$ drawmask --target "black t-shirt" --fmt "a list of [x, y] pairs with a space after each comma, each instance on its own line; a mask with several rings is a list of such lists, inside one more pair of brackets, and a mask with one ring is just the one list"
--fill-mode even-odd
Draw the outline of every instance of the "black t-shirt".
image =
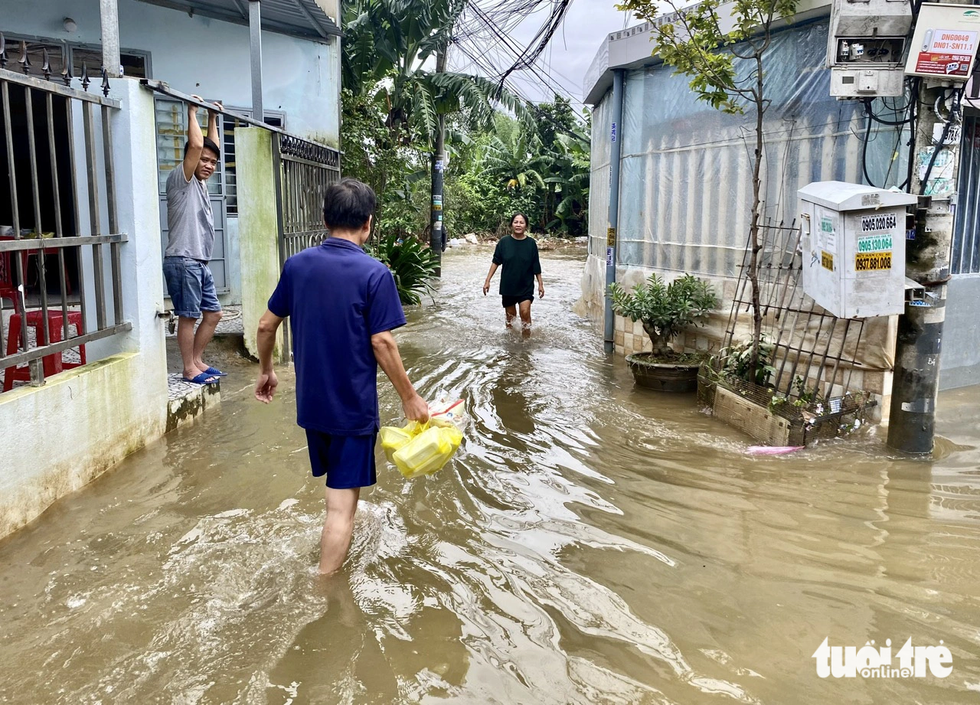
[[493, 263], [502, 267], [499, 292], [501, 296], [529, 296], [534, 294], [534, 276], [541, 273], [541, 269], [536, 241], [528, 235], [519, 240], [508, 234], [498, 242], [493, 257]]

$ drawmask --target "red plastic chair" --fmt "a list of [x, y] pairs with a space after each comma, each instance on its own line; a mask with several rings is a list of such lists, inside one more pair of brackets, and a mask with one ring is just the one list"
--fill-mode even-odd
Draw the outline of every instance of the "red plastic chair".
[[[46, 378], [59, 372], [86, 364], [86, 356], [85, 345], [80, 345], [80, 363], [64, 363], [61, 351], [43, 357], [43, 370]], [[16, 354], [19, 350], [20, 339], [22, 330], [21, 314], [13, 314], [10, 319], [10, 326], [7, 343], [7, 355]], [[42, 310], [27, 311], [27, 325], [34, 328], [38, 347], [48, 344], [45, 334], [43, 323], [44, 319]], [[30, 381], [30, 366], [6, 368], [4, 375], [3, 391], [10, 391], [15, 380]], [[48, 311], [48, 324], [52, 343], [60, 342], [63, 336], [63, 311]], [[80, 311], [68, 311], [68, 323], [76, 327], [77, 334], [82, 332], [82, 315]]]
[[[14, 283], [14, 269], [11, 262], [11, 252], [7, 251], [0, 256], [0, 299], [7, 298], [14, 302], [17, 293]], [[39, 248], [20, 251], [22, 270], [26, 279], [29, 257], [33, 256], [37, 257], [37, 268], [44, 267], [44, 251]], [[72, 289], [66, 261], [64, 269], [66, 288], [66, 295], [72, 295]], [[14, 241], [13, 236], [0, 236], [0, 241]], [[49, 249], [47, 253], [52, 253]]]
[[[0, 254], [0, 303], [2, 303], [2, 299], [8, 299], [11, 303], [12, 308], [16, 306], [17, 289], [14, 283], [13, 268], [11, 265], [11, 252], [5, 251]], [[26, 256], [22, 256], [22, 263], [26, 266]], [[11, 238], [0, 237], [4, 240]]]

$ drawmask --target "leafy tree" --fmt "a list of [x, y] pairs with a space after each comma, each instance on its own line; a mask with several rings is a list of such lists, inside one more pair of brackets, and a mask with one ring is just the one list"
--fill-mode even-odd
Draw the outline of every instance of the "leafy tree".
[[450, 43], [453, 29], [469, 0], [354, 0], [345, 4], [345, 39], [343, 51], [343, 83], [356, 94], [376, 93], [383, 97], [384, 121], [394, 143], [411, 144], [429, 150], [434, 143], [440, 114], [463, 113], [472, 125], [486, 127], [492, 123], [494, 108], [498, 103], [515, 112], [523, 110], [520, 101], [485, 77], [451, 72], [437, 73], [426, 63]]
[[[485, 77], [431, 71], [434, 56], [452, 37], [452, 29], [468, 0], [352, 0], [344, 5], [343, 90], [342, 135], [345, 173], [369, 183], [379, 195], [378, 234], [423, 236], [429, 224], [429, 159], [440, 115], [446, 121], [446, 147], [451, 154], [445, 175], [445, 224], [450, 232], [495, 231], [515, 211], [525, 212], [537, 230], [556, 228], [574, 234], [585, 230], [588, 176], [588, 138], [567, 102], [560, 99], [530, 109]], [[499, 111], [506, 108], [514, 117]]]
[[752, 371], [758, 367], [762, 320], [758, 274], [759, 265], [761, 214], [761, 167], [764, 151], [764, 116], [770, 100], [766, 97], [767, 53], [771, 44], [773, 26], [778, 21], [791, 21], [800, 0], [735, 0], [731, 7], [731, 21], [735, 25], [727, 31], [721, 27], [731, 24], [719, 14], [720, 0], [705, 0], [696, 5], [684, 7], [681, 0], [664, 0], [677, 18], [662, 24], [657, 23], [659, 0], [623, 0], [618, 9], [632, 12], [637, 18], [651, 22], [656, 42], [655, 54], [681, 74], [690, 77], [690, 86], [699, 99], [724, 112], [735, 114], [744, 113], [748, 106], [756, 116], [755, 147], [753, 154], [753, 181], [748, 273], [752, 288], [753, 333], [750, 363]]
[[518, 131], [508, 141], [494, 136], [487, 147], [483, 166], [488, 173], [505, 184], [508, 189], [544, 189], [545, 182], [540, 169], [544, 164], [540, 140], [536, 134]]

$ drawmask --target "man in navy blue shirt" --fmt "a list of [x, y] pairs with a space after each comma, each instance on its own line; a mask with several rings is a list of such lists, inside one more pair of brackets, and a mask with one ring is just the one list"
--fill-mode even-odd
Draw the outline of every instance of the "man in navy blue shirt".
[[278, 382], [271, 360], [277, 329], [285, 318], [290, 317], [297, 390], [297, 424], [306, 430], [313, 476], [326, 476], [326, 516], [322, 533], [319, 572], [326, 576], [340, 569], [349, 548], [360, 488], [376, 484], [375, 445], [380, 424], [377, 391], [377, 369], [379, 364], [398, 392], [408, 420], [428, 421], [428, 407], [415, 390], [408, 377], [391, 331], [407, 323], [392, 274], [385, 265], [367, 255], [362, 248], [369, 236], [377, 199], [371, 187], [353, 179], [345, 179], [327, 189], [324, 201], [324, 221], [331, 235], [322, 245], [305, 250], [287, 260], [276, 288], [259, 323], [257, 341], [261, 368], [254, 396], [264, 404], [272, 401]]

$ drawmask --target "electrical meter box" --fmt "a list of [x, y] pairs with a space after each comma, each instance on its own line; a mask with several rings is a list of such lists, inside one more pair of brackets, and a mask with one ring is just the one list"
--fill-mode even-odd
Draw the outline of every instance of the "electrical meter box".
[[905, 69], [908, 75], [939, 78], [944, 80], [965, 82], [970, 78], [977, 53], [980, 36], [980, 9], [973, 5], [922, 3], [918, 17]]
[[912, 20], [910, 0], [833, 0], [826, 66], [831, 69], [831, 95], [840, 98], [860, 98], [880, 96], [901, 96], [904, 92], [904, 74], [903, 63], [907, 38]]
[[915, 195], [837, 181], [811, 183], [798, 191], [801, 216], [802, 279], [805, 293], [837, 318], [861, 318], [902, 314], [905, 306], [905, 270], [906, 208], [918, 202]]

